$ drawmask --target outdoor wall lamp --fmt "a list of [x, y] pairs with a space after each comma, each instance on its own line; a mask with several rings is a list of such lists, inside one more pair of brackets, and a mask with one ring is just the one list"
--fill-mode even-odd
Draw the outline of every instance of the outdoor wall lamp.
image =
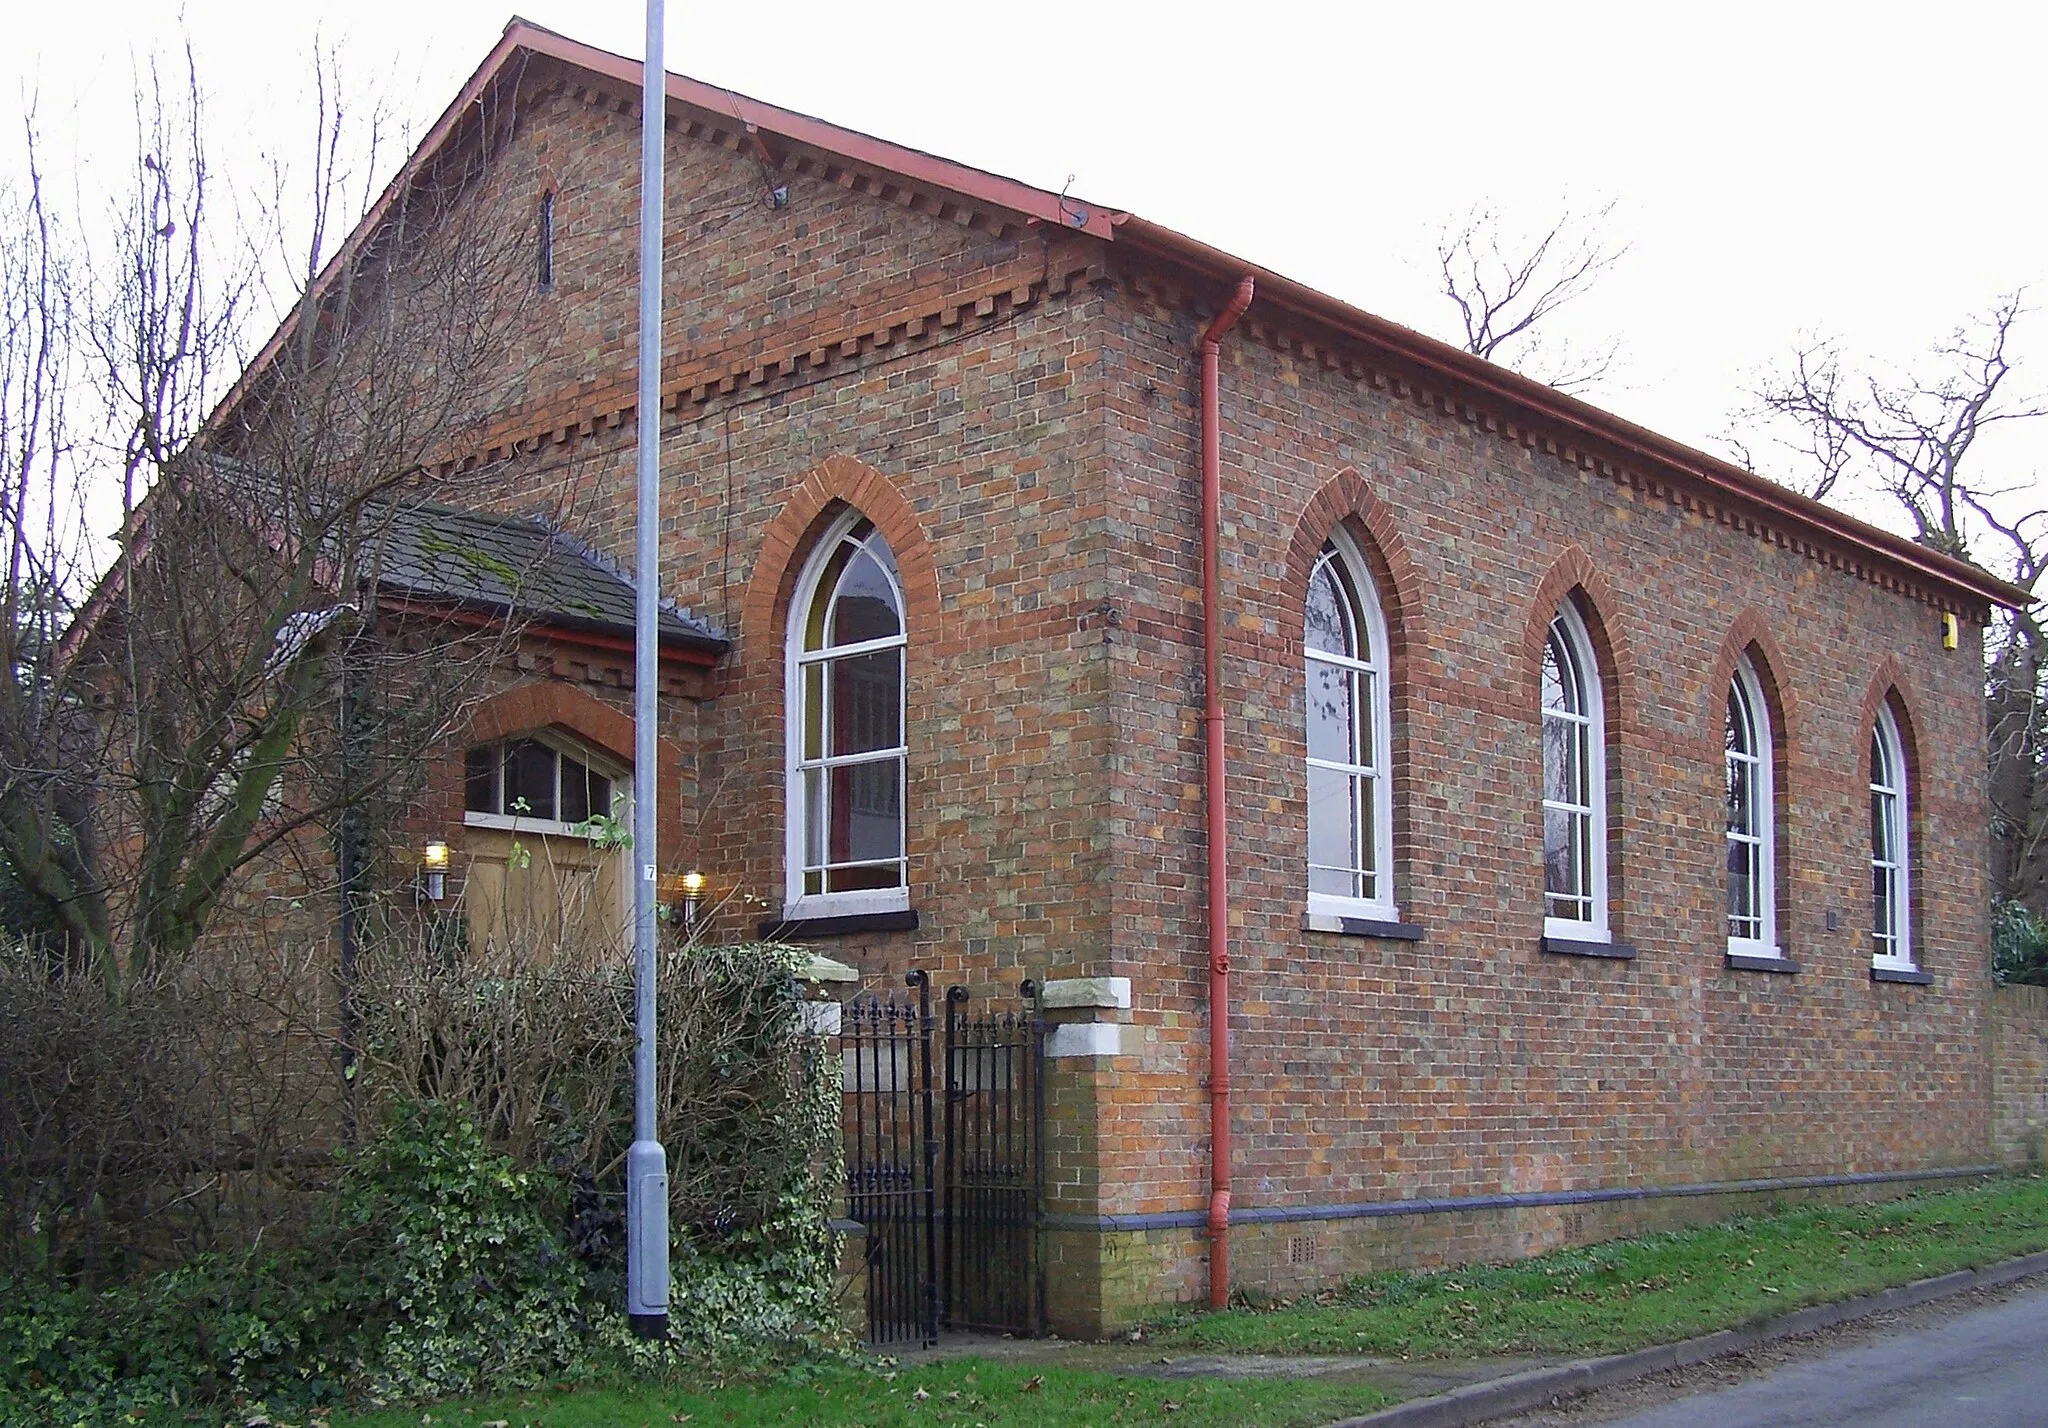
[[684, 895], [685, 929], [694, 933], [697, 924], [702, 896], [706, 880], [700, 871], [692, 869], [683, 875], [681, 882]]
[[421, 860], [423, 875], [423, 895], [425, 900], [438, 902], [444, 899], [446, 891], [446, 872], [449, 862], [449, 848], [446, 842], [436, 839], [426, 843], [422, 849]]

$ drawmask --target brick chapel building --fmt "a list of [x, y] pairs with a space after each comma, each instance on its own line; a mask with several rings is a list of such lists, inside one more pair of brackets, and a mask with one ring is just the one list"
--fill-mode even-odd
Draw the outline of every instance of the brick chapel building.
[[[806, 939], [878, 990], [914, 968], [1000, 999], [1027, 977], [1047, 987], [1051, 1134], [1042, 1240], [1053, 1323], [1072, 1332], [1114, 1329], [1146, 1305], [1208, 1296], [1227, 1233], [1230, 1282], [1286, 1293], [1369, 1268], [1515, 1253], [1731, 1209], [1764, 1192], [1842, 1193], [1973, 1171], [1992, 1158], [1982, 633], [1991, 608], [2023, 597], [1981, 570], [1851, 519], [1712, 457], [1157, 226], [670, 76], [661, 593], [691, 610], [665, 681], [662, 874], [699, 870], [712, 934]], [[541, 299], [491, 437], [445, 467], [477, 473], [485, 515], [551, 514], [615, 562], [632, 557], [638, 64], [515, 21], [423, 148], [479, 143], [477, 113], [508, 114], [475, 200], [534, 227]], [[536, 630], [527, 657], [440, 775], [458, 883], [488, 864], [511, 777], [548, 790], [563, 829], [631, 765], [624, 605]]]

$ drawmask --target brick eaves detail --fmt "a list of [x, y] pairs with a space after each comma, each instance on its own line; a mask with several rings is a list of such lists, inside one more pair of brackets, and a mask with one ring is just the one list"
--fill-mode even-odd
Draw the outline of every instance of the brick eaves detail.
[[[1097, 270], [1091, 264], [1074, 262], [1048, 268], [1038, 261], [1018, 261], [969, 287], [940, 291], [926, 289], [899, 306], [847, 317], [840, 324], [766, 348], [751, 345], [669, 365], [662, 386], [662, 409], [689, 421], [716, 398], [747, 390], [802, 385], [830, 369], [857, 369], [863, 361], [898, 346], [935, 345], [972, 316], [983, 326], [995, 326], [1033, 304], [1085, 285]], [[635, 386], [622, 380], [564, 402], [559, 398], [510, 410], [499, 417], [476, 451], [443, 457], [434, 468], [443, 478], [556, 444], [566, 444], [621, 427], [636, 418]]]
[[[1545, 455], [1684, 511], [1937, 609], [1957, 613], [1982, 625], [1988, 613], [1981, 605], [1897, 572], [1878, 558], [1844, 548], [1743, 508], [1739, 503], [1704, 493], [1681, 475], [1649, 473], [1601, 452], [1573, 435], [1505, 417], [1484, 402], [1441, 385], [1418, 380], [1415, 374], [1353, 339], [1312, 334], [1274, 322], [1268, 313], [1248, 315], [1239, 330], [1252, 340], [1308, 366], [1320, 368], [1459, 421], [1507, 442]], [[1213, 306], [1207, 298], [1154, 272], [1125, 274], [1129, 287], [1169, 311], [1206, 315]]]

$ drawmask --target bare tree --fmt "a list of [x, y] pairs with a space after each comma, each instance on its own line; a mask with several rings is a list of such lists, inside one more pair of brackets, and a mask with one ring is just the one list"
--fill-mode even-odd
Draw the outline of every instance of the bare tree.
[[1554, 314], [1592, 289], [1604, 273], [1628, 253], [1627, 244], [1615, 245], [1604, 232], [1617, 204], [1611, 200], [1592, 214], [1577, 214], [1567, 206], [1545, 232], [1527, 235], [1506, 231], [1498, 210], [1478, 207], [1438, 232], [1436, 254], [1443, 292], [1461, 314], [1464, 350], [1519, 371], [1568, 393], [1597, 385], [1611, 373], [1619, 351], [1619, 338], [1587, 347], [1556, 336], [1546, 324]]
[[[1815, 341], [1798, 348], [1785, 366], [1764, 376], [1752, 392], [1752, 404], [1734, 418], [1738, 427], [1763, 429], [1799, 462], [1795, 485], [1817, 499], [1854, 490], [1886, 497], [1905, 514], [1921, 544], [1995, 569], [2032, 594], [2048, 571], [2048, 509], [2040, 504], [2038, 477], [2016, 481], [1985, 469], [1978, 442], [1991, 429], [2048, 416], [2048, 396], [2015, 389], [2011, 341], [2025, 310], [2022, 294], [2012, 292], [1934, 347], [1925, 368], [1885, 379], [1852, 368], [1835, 342]], [[1987, 679], [1995, 886], [1999, 895], [2026, 901], [2039, 911], [2048, 897], [2048, 715], [2044, 715], [2044, 677], [2048, 677], [2048, 644], [2036, 612], [2028, 607], [1998, 621], [1991, 630]], [[1736, 442], [1738, 454], [1751, 465], [1748, 443]]]
[[[431, 474], [438, 457], [464, 448], [502, 387], [529, 289], [524, 235], [465, 201], [482, 177], [503, 117], [485, 103], [430, 170], [408, 171], [383, 195], [371, 241], [335, 255], [333, 236], [367, 205], [375, 154], [348, 149], [353, 117], [330, 66], [322, 67], [311, 180], [297, 224], [278, 187], [265, 201], [228, 202], [208, 159], [197, 69], [188, 53], [175, 87], [150, 70], [140, 88], [133, 178], [104, 225], [61, 224], [49, 213], [29, 132], [29, 188], [0, 242], [0, 391], [10, 589], [0, 633], [9, 677], [0, 684], [0, 857], [63, 929], [66, 954], [114, 979], [189, 951], [244, 868], [335, 838], [353, 810], [399, 798], [510, 636], [379, 608], [380, 561], [410, 511], [448, 494]], [[87, 530], [114, 487], [121, 550], [104, 572]], [[244, 336], [268, 296], [285, 316], [275, 336], [248, 360]], [[92, 424], [73, 420], [88, 395], [101, 407]]]
[[1966, 558], [1971, 551], [1965, 525], [1982, 520], [2010, 555], [2030, 559], [2030, 543], [1996, 521], [1991, 509], [2015, 492], [1980, 477], [1968, 460], [1978, 439], [1993, 427], [2048, 414], [2048, 401], [2039, 395], [2014, 395], [2007, 386], [2013, 367], [2007, 350], [2014, 325], [2024, 312], [2021, 293], [2001, 297], [1986, 314], [1959, 329], [1932, 350], [1933, 370], [1888, 380], [1846, 370], [1838, 343], [1811, 341], [1795, 351], [1787, 368], [1767, 374], [1754, 391], [1754, 405], [1737, 420], [1751, 425], [1772, 419], [1798, 435], [1785, 443], [1801, 461], [1800, 489], [1820, 500], [1844, 482], [1891, 496], [1909, 517], [1921, 542]]

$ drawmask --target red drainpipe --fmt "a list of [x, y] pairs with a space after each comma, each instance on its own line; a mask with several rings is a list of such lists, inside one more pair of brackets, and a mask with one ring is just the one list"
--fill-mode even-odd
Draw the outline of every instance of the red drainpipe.
[[1202, 340], [1201, 396], [1203, 607], [1205, 694], [1205, 796], [1207, 816], [1207, 907], [1209, 974], [1211, 1189], [1208, 1211], [1210, 1303], [1216, 1310], [1227, 1306], [1230, 1285], [1228, 1236], [1231, 1194], [1231, 1139], [1229, 1057], [1228, 919], [1224, 713], [1221, 676], [1220, 517], [1221, 498], [1219, 388], [1220, 343], [1254, 299], [1254, 278], [1247, 273], [1233, 297], [1208, 328]]

